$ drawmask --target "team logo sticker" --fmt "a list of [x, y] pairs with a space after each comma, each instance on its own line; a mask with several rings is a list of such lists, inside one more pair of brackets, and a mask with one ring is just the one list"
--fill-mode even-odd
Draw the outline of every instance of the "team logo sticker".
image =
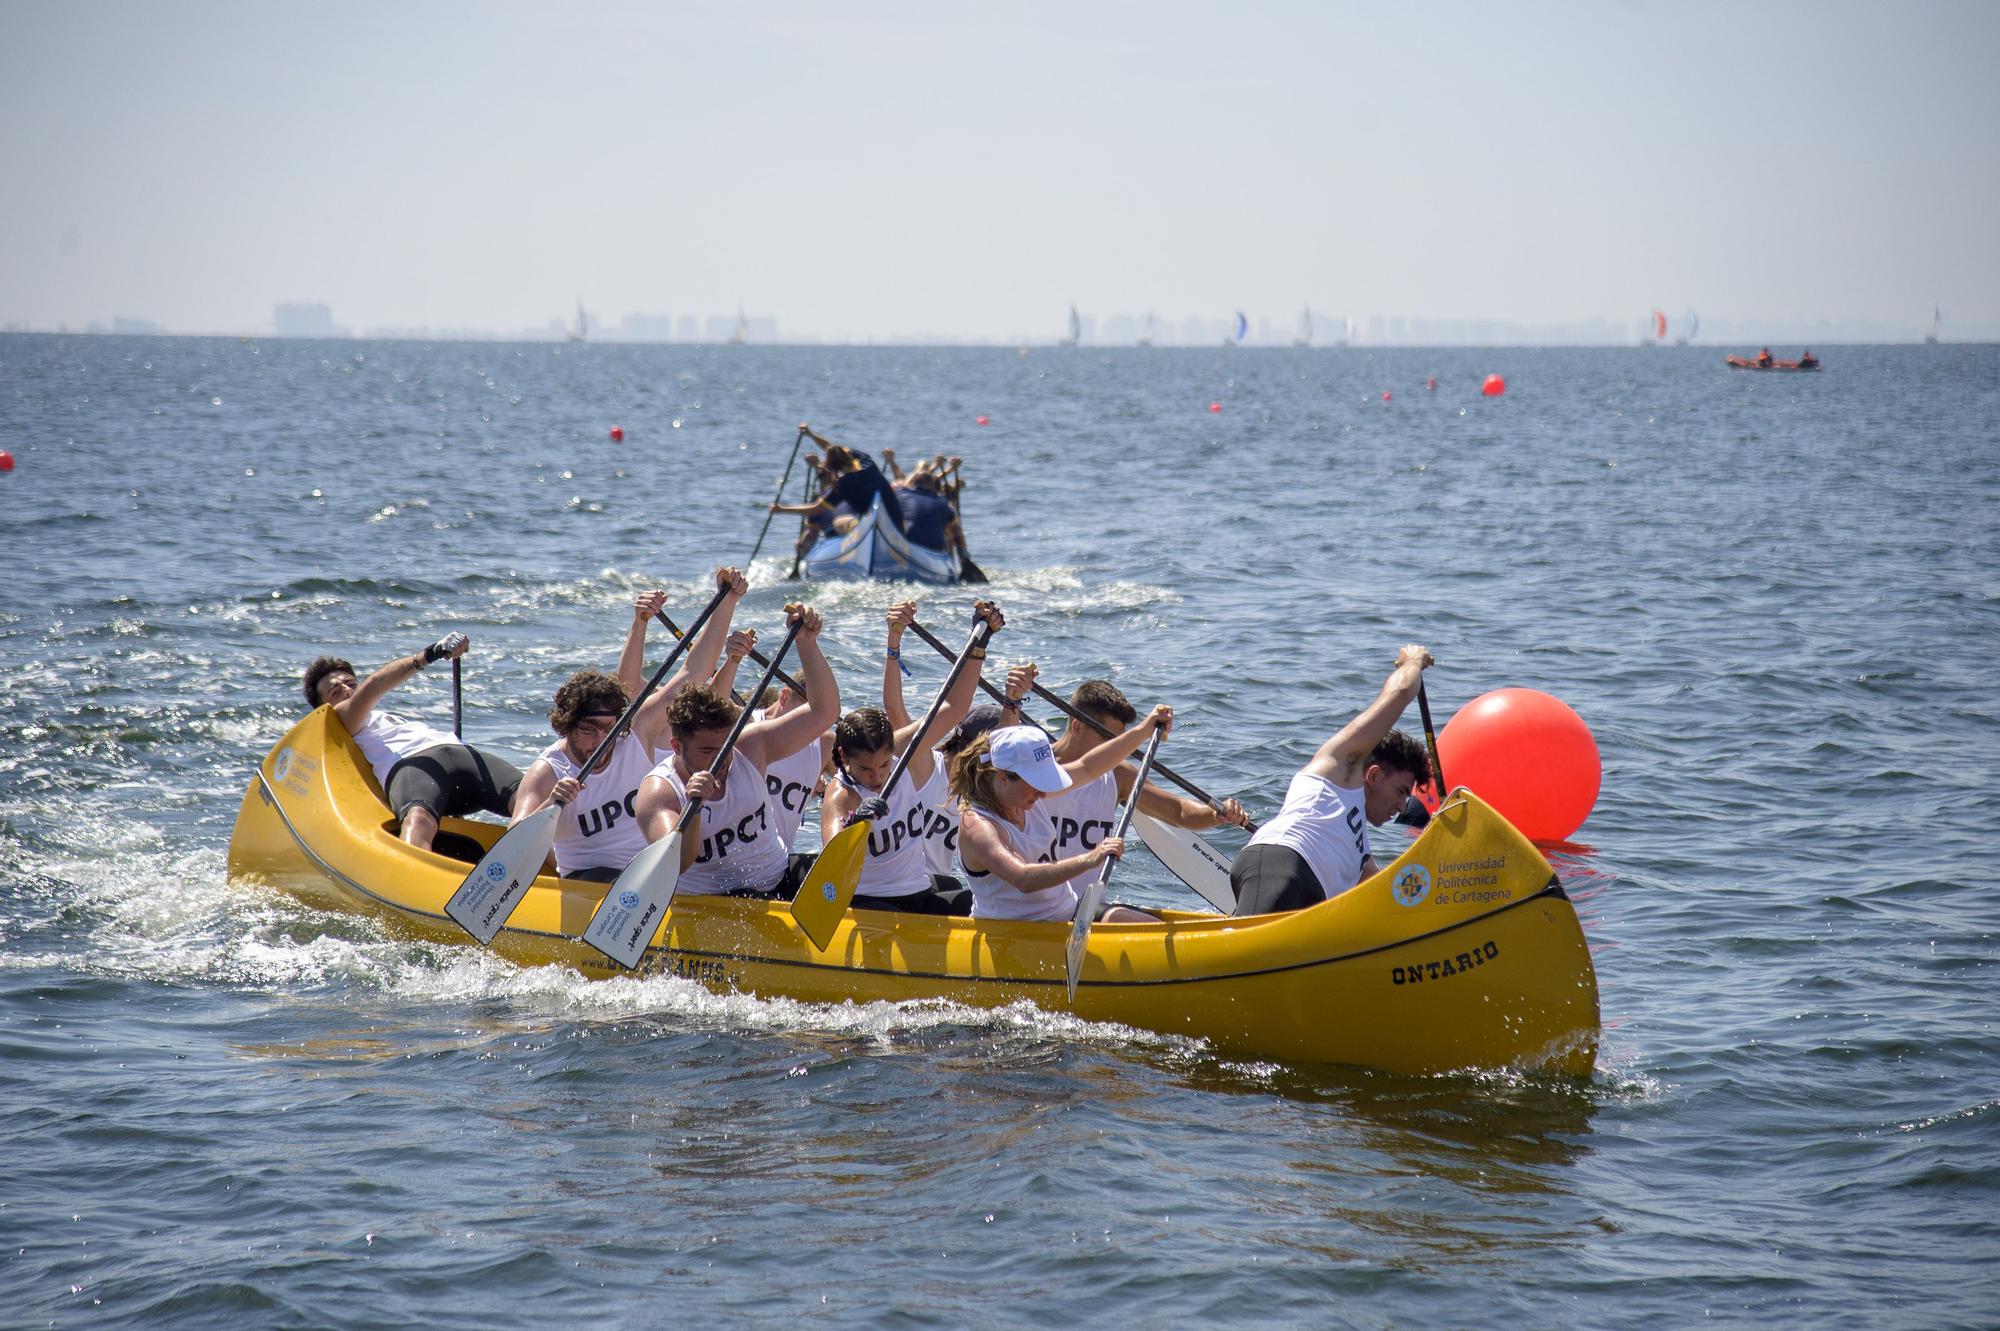
[[628, 890], [620, 894], [619, 899], [620, 906], [628, 910], [636, 909], [639, 902], [639, 895], [634, 891]]
[[485, 873], [490, 882], [499, 883], [507, 878], [507, 869], [505, 865], [499, 862], [495, 862], [488, 865]]
[[280, 749], [273, 763], [272, 772], [272, 777], [274, 781], [281, 783], [285, 781], [292, 767], [293, 755], [292, 751], [288, 746]]
[[821, 890], [824, 900], [830, 903], [835, 902], [838, 895], [836, 885], [831, 879], [822, 884]]
[[1431, 876], [1426, 866], [1414, 864], [1407, 867], [1392, 881], [1391, 890], [1394, 899], [1400, 906], [1413, 907], [1422, 903], [1427, 897], [1431, 888]]

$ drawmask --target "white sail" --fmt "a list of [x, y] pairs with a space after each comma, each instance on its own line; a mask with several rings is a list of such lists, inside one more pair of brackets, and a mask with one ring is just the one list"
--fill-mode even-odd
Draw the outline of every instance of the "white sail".
[[1072, 304], [1068, 313], [1067, 335], [1063, 340], [1063, 345], [1074, 346], [1080, 344], [1081, 326], [1080, 316], [1076, 307]]
[[577, 304], [577, 314], [575, 326], [567, 335], [568, 340], [574, 342], [582, 342], [586, 340], [588, 335], [588, 322], [586, 312], [580, 300]]
[[740, 304], [737, 322], [729, 340], [731, 345], [743, 345], [747, 340], [748, 330], [747, 319]]
[[1312, 314], [1308, 303], [1303, 307], [1297, 332], [1294, 339], [1294, 346], [1310, 346], [1313, 339], [1314, 330]]

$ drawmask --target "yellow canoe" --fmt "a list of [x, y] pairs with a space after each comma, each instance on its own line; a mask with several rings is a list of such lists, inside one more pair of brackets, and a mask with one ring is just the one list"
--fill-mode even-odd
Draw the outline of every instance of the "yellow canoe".
[[[1025, 1001], [1082, 1018], [1207, 1040], [1218, 1053], [1304, 1063], [1355, 1064], [1414, 1074], [1469, 1068], [1539, 1069], [1586, 1077], [1594, 1066], [1600, 1021], [1595, 971], [1573, 907], [1546, 859], [1506, 821], [1471, 793], [1458, 790], [1410, 848], [1373, 879], [1306, 911], [1239, 919], [1172, 911], [1158, 924], [1098, 924], [1090, 933], [1075, 1004], [1066, 1002], [1065, 923], [989, 921], [852, 910], [822, 952], [799, 930], [786, 904], [713, 897], [677, 898], [641, 963], [643, 973], [683, 976], [714, 989], [826, 1003], [942, 999], [982, 1007]], [[230, 875], [283, 888], [326, 908], [377, 913], [418, 936], [472, 942], [443, 912], [470, 865], [402, 844], [366, 760], [329, 708], [301, 719], [268, 754], [246, 789], [228, 852]], [[594, 978], [623, 972], [579, 938], [607, 887], [539, 876], [491, 946], [520, 964], [561, 964]], [[448, 818], [446, 828], [490, 847], [500, 827]]]

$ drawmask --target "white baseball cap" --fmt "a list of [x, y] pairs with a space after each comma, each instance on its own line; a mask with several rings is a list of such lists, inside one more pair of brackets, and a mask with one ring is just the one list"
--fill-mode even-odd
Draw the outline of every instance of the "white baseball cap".
[[1037, 726], [1022, 725], [994, 729], [989, 736], [989, 753], [983, 758], [989, 765], [1017, 776], [1035, 789], [1045, 794], [1061, 791], [1071, 785], [1071, 779], [1053, 757], [1052, 744], [1047, 734]]

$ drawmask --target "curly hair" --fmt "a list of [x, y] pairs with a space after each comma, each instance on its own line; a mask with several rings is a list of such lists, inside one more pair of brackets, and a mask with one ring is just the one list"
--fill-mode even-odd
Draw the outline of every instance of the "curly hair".
[[1114, 729], [1131, 727], [1137, 719], [1136, 710], [1122, 691], [1108, 681], [1092, 679], [1086, 681], [1077, 687], [1070, 700], [1074, 707], [1094, 717], [1114, 721]]
[[834, 725], [834, 761], [845, 771], [847, 755], [878, 752], [894, 744], [894, 732], [883, 709], [870, 707], [857, 709], [846, 714]]
[[343, 671], [351, 675], [356, 674], [355, 668], [345, 658], [322, 656], [312, 661], [305, 670], [303, 677], [303, 689], [308, 706], [315, 708], [321, 705], [317, 691], [319, 686], [328, 675]]
[[1431, 772], [1428, 752], [1424, 746], [1412, 737], [1398, 730], [1392, 730], [1371, 750], [1367, 765], [1382, 767], [1385, 771], [1411, 773], [1419, 783], [1430, 779]]
[[557, 734], [568, 735], [581, 717], [594, 712], [624, 713], [629, 699], [623, 684], [614, 676], [598, 670], [588, 669], [574, 673], [557, 691], [548, 718]]
[[684, 745], [696, 732], [733, 726], [741, 710], [734, 702], [704, 684], [694, 684], [685, 688], [668, 704], [665, 719], [675, 740]]

